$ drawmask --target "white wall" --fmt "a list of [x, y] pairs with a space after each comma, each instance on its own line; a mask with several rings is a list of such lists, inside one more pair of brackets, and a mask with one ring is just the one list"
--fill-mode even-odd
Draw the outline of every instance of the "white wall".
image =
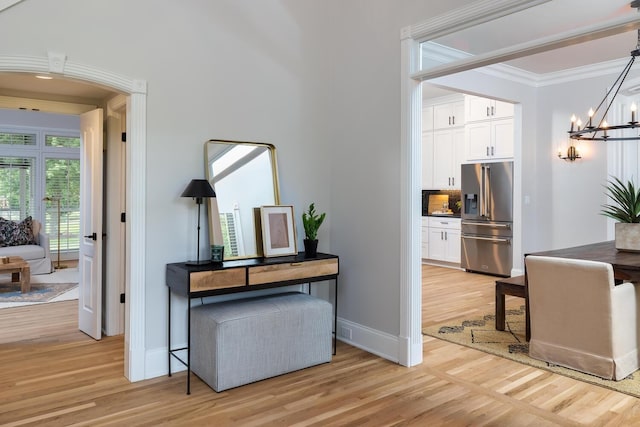
[[[399, 334], [400, 224], [400, 29], [445, 12], [469, 1], [377, 0], [192, 0], [173, 2], [114, 0], [106, 2], [26, 0], [0, 13], [0, 41], [0, 55], [46, 56], [47, 51], [64, 52], [70, 60], [148, 81], [146, 224], [146, 349], [166, 361], [166, 308], [165, 263], [195, 258], [196, 220], [193, 201], [178, 197], [191, 178], [204, 177], [203, 143], [210, 138], [270, 142], [277, 146], [282, 203], [295, 205], [298, 231], [302, 229], [300, 213], [312, 201], [329, 216], [319, 233], [320, 249], [341, 255], [339, 318], [390, 341]], [[552, 189], [550, 171], [561, 168], [538, 143], [536, 95], [531, 89], [517, 88], [523, 99], [523, 190], [534, 202], [522, 212], [524, 246], [532, 249], [555, 242], [548, 236], [537, 237], [555, 214], [546, 210]], [[507, 85], [496, 96], [513, 99], [512, 85]], [[354, 341], [367, 348], [365, 337], [354, 334]], [[393, 347], [381, 351], [393, 360]], [[534, 184], [542, 172], [543, 185]]]

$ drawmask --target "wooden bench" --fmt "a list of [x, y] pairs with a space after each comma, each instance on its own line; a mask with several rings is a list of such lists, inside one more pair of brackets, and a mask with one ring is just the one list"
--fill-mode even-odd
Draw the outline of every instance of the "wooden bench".
[[505, 331], [505, 295], [520, 297], [526, 299], [525, 289], [524, 276], [517, 276], [515, 277], [507, 278], [496, 280], [495, 295], [495, 326], [496, 330]]

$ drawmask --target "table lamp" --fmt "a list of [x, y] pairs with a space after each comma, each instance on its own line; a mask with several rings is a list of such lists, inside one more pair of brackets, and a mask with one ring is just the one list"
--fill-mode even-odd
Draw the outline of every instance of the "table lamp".
[[188, 262], [187, 265], [201, 265], [210, 263], [210, 260], [200, 261], [200, 229], [201, 207], [204, 198], [216, 197], [215, 191], [206, 179], [192, 179], [181, 195], [181, 197], [190, 197], [194, 198], [198, 206], [197, 239], [197, 258], [195, 262]]

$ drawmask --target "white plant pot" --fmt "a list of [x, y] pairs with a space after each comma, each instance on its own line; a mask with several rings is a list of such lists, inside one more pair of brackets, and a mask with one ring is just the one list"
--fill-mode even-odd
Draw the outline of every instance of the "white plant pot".
[[640, 223], [615, 223], [615, 245], [616, 249], [623, 251], [640, 252]]

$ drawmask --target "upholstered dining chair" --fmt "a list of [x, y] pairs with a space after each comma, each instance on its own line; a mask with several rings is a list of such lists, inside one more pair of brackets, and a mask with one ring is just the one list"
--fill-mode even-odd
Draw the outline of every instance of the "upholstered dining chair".
[[621, 380], [639, 368], [636, 304], [636, 286], [628, 281], [615, 286], [612, 264], [593, 261], [537, 256], [526, 256], [525, 262], [527, 274], [531, 329], [529, 352], [530, 357], [573, 369], [607, 379]]

